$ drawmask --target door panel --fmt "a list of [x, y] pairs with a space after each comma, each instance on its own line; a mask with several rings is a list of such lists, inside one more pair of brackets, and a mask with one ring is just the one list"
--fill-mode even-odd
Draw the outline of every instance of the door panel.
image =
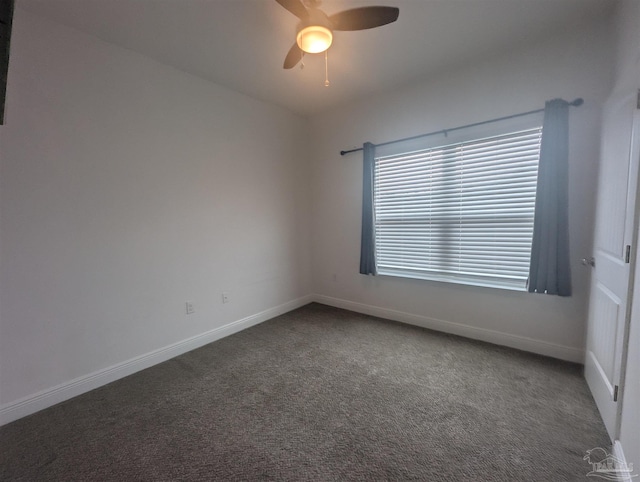
[[618, 410], [615, 394], [616, 388], [620, 384], [625, 332], [628, 320], [631, 269], [626, 254], [626, 246], [631, 245], [635, 229], [636, 195], [638, 176], [638, 160], [634, 145], [638, 140], [639, 128], [637, 103], [639, 95], [635, 92], [626, 96], [611, 99], [605, 106], [603, 113], [603, 130], [597, 202], [594, 252], [595, 264], [592, 275], [585, 366], [585, 376], [612, 441], [616, 439]]
[[601, 323], [595, 324], [592, 348], [593, 354], [601, 367], [607, 381], [611, 386], [614, 379], [614, 365], [616, 346], [616, 334], [618, 326], [620, 310], [620, 299], [614, 293], [609, 290], [601, 283], [597, 283], [595, 289], [594, 315], [596, 319], [601, 320]]

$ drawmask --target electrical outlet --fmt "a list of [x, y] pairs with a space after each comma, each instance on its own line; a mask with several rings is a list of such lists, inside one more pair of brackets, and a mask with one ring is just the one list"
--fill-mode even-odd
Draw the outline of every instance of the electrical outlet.
[[195, 312], [194, 304], [192, 301], [188, 301], [185, 303], [186, 309], [186, 313], [187, 315], [192, 314]]
[[222, 295], [222, 302], [226, 304], [227, 303], [229, 303], [230, 299], [229, 294], [228, 292], [223, 292]]

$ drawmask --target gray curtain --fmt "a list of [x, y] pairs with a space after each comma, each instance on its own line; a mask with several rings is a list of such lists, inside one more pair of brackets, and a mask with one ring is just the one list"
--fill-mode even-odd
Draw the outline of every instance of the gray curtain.
[[562, 296], [571, 296], [571, 289], [568, 220], [568, 117], [569, 103], [560, 99], [554, 99], [545, 103], [537, 186], [534, 227], [528, 287], [529, 292], [543, 293]]
[[361, 249], [360, 268], [360, 274], [377, 275], [375, 257], [374, 207], [375, 155], [375, 146], [368, 142], [363, 144], [363, 181], [362, 214]]

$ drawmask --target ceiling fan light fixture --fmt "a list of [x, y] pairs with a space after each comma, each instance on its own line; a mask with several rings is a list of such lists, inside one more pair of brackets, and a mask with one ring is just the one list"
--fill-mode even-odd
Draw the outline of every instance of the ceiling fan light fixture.
[[330, 29], [319, 25], [310, 25], [299, 30], [296, 38], [297, 44], [302, 51], [309, 53], [318, 53], [326, 51], [331, 46], [333, 35]]

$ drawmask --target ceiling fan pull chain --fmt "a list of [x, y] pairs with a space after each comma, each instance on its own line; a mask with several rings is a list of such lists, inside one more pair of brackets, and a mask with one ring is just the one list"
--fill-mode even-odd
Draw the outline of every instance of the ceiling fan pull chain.
[[329, 87], [330, 86], [330, 82], [328, 76], [328, 50], [325, 50], [325, 80], [324, 85], [325, 87]]
[[301, 64], [300, 69], [303, 70], [305, 66], [304, 61], [304, 51], [300, 50], [301, 54]]

